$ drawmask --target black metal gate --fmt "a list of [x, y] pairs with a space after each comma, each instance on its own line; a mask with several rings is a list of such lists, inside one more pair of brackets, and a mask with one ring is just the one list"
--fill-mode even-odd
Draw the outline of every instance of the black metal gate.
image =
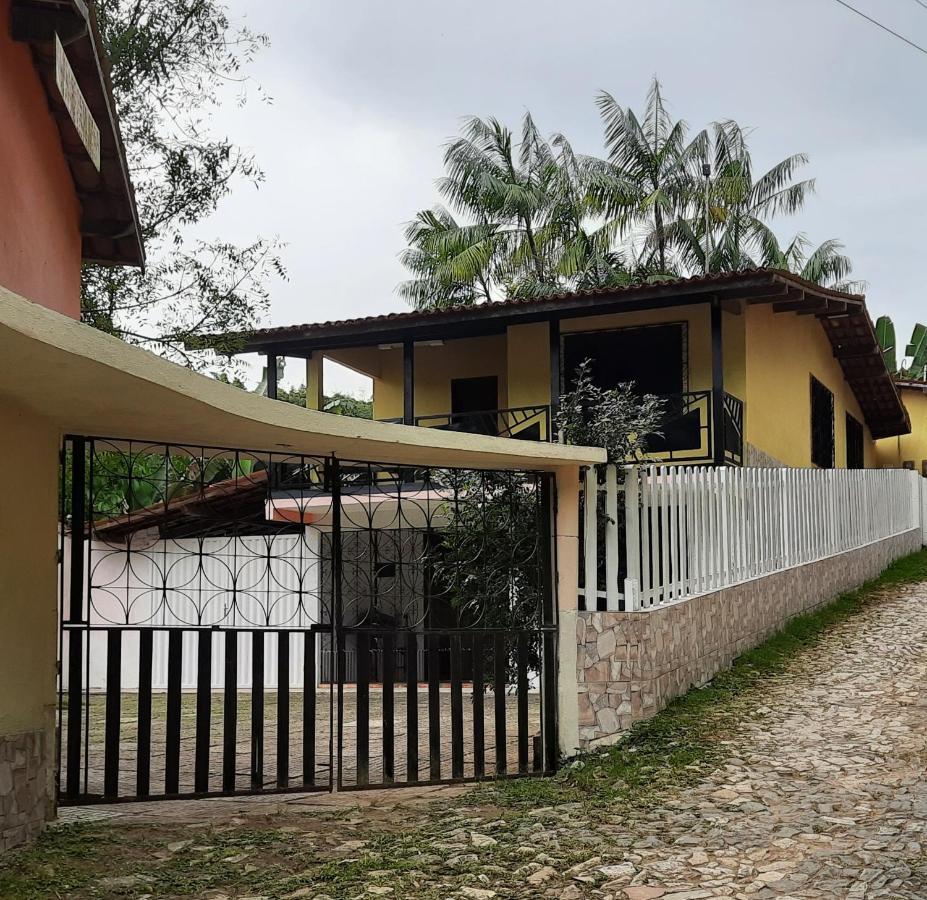
[[59, 714], [59, 794], [62, 803], [356, 788], [455, 781], [551, 771], [556, 766], [555, 617], [551, 577], [551, 481], [539, 473], [432, 469], [238, 450], [71, 437], [62, 451], [61, 624]]

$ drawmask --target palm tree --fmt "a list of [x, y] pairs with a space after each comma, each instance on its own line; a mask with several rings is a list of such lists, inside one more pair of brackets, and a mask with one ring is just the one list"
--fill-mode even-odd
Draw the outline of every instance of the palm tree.
[[[700, 144], [706, 159], [712, 158], [711, 170], [714, 174], [707, 183], [700, 182], [691, 157], [687, 196], [688, 214], [676, 220], [670, 230], [670, 239], [679, 254], [681, 264], [692, 271], [735, 271], [760, 265], [764, 256], [773, 256], [778, 245], [768, 223], [779, 215], [790, 215], [800, 211], [814, 188], [814, 179], [795, 180], [796, 173], [808, 162], [807, 154], [799, 153], [785, 158], [759, 177], [754, 177], [752, 160], [744, 132], [737, 123], [729, 120], [714, 124]], [[797, 245], [794, 250], [804, 250], [806, 245]]]
[[539, 282], [545, 282], [549, 276], [549, 268], [538, 244], [537, 233], [549, 204], [549, 185], [556, 174], [556, 164], [549, 144], [542, 139], [530, 115], [523, 117], [521, 137], [517, 150], [512, 132], [493, 117], [487, 120], [475, 116], [466, 120], [460, 137], [447, 147], [444, 159], [447, 174], [438, 184], [439, 190], [452, 206], [477, 220], [496, 224], [497, 230], [505, 233], [512, 276], [529, 270]]
[[[602, 93], [596, 98], [605, 129], [606, 159], [577, 155], [563, 134], [544, 140], [529, 113], [523, 118], [519, 137], [496, 119], [468, 118], [459, 137], [448, 144], [444, 158], [446, 174], [437, 184], [448, 206], [420, 212], [407, 228], [408, 247], [401, 258], [414, 276], [399, 287], [399, 293], [416, 308], [488, 301], [497, 296], [524, 296], [645, 281], [705, 271], [724, 272], [759, 266], [786, 268], [819, 283], [855, 290], [850, 263], [838, 241], [830, 240], [811, 251], [803, 233], [782, 248], [770, 225], [777, 216], [798, 213], [814, 189], [814, 180], [796, 177], [808, 161], [805, 154], [793, 154], [756, 178], [744, 131], [734, 121], [719, 121], [690, 140], [686, 123], [670, 117], [659, 82], [653, 79], [642, 115], [620, 105], [611, 94]], [[703, 166], [709, 162], [710, 178], [704, 177]]]
[[866, 288], [865, 282], [848, 279], [853, 270], [851, 260], [843, 253], [844, 245], [836, 239], [828, 239], [809, 252], [810, 242], [805, 234], [799, 232], [784, 249], [774, 234], [769, 228], [758, 229], [757, 237], [760, 253], [757, 262], [760, 266], [790, 271], [809, 281], [839, 290], [854, 293], [862, 293]]
[[496, 224], [486, 222], [475, 225], [460, 225], [443, 206], [430, 210], [420, 211], [406, 229], [405, 236], [409, 245], [399, 258], [415, 277], [399, 284], [398, 293], [416, 309], [474, 303], [491, 299], [490, 286], [500, 243]]
[[615, 238], [628, 234], [632, 228], [643, 228], [645, 246], [653, 251], [655, 263], [661, 272], [672, 272], [670, 235], [672, 224], [690, 208], [693, 189], [692, 166], [702, 158], [706, 139], [704, 131], [687, 143], [687, 125], [684, 120], [673, 121], [666, 108], [659, 82], [655, 77], [648, 93], [644, 114], [640, 119], [630, 107], [622, 107], [609, 92], [601, 92], [596, 100], [604, 123], [607, 160], [587, 158], [590, 198], [594, 210], [604, 216]]

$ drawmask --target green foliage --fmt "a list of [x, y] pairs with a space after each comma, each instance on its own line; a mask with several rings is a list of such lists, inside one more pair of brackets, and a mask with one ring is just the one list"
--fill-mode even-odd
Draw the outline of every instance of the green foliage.
[[660, 429], [666, 414], [665, 401], [653, 395], [636, 393], [632, 383], [621, 384], [612, 389], [604, 389], [595, 384], [590, 371], [591, 361], [586, 359], [577, 367], [574, 387], [561, 396], [555, 427], [569, 444], [600, 447], [606, 450], [609, 462], [622, 463], [639, 457], [646, 451], [648, 438], [661, 435]]
[[[440, 530], [440, 542], [431, 554], [432, 576], [429, 592], [431, 599], [445, 600], [455, 612], [457, 620], [454, 626], [527, 631], [541, 626], [542, 562], [540, 550], [540, 508], [539, 485], [536, 479], [519, 472], [462, 470], [441, 470], [435, 474], [435, 483], [449, 499], [439, 514], [447, 517], [448, 525]], [[540, 664], [540, 642], [535, 634], [528, 637], [529, 669], [538, 672]], [[514, 682], [515, 667], [514, 644], [510, 642], [508, 663], [510, 682]], [[484, 648], [487, 655], [487, 671], [492, 671], [492, 646], [488, 639]]]
[[[329, 413], [367, 419], [373, 419], [373, 404], [372, 400], [354, 397], [341, 391], [323, 397], [323, 410]], [[305, 393], [305, 387], [302, 392]]]
[[927, 380], [927, 326], [917, 323], [914, 327], [911, 339], [906, 348], [905, 353], [910, 361], [906, 371], [907, 376], [919, 380]]
[[876, 326], [876, 335], [884, 357], [888, 369], [893, 373], [897, 373], [898, 369], [896, 351], [896, 338], [894, 326], [892, 319], [888, 316], [881, 316], [877, 319]]
[[[101, 33], [110, 64], [117, 109], [136, 195], [148, 259], [146, 270], [88, 265], [82, 271], [82, 321], [190, 365], [195, 359], [183, 346], [207, 334], [249, 330], [257, 324], [268, 303], [267, 278], [286, 275], [277, 254], [277, 242], [259, 237], [242, 246], [220, 239], [193, 238], [236, 184], [259, 185], [263, 176], [254, 159], [226, 138], [209, 133], [212, 113], [232, 84], [246, 86], [245, 68], [259, 48], [266, 46], [267, 37], [232, 23], [222, 0], [165, 0], [154, 6], [134, 0], [102, 0], [98, 5]], [[206, 365], [216, 360], [200, 356], [199, 364]], [[221, 350], [238, 349], [234, 341]]]
[[900, 365], [897, 356], [897, 346], [895, 329], [892, 319], [888, 316], [880, 316], [875, 324], [876, 335], [888, 368], [899, 378], [921, 381], [927, 380], [927, 327], [920, 323], [915, 324], [911, 337], [905, 348], [905, 355]]
[[[640, 115], [604, 91], [596, 98], [604, 128], [605, 158], [577, 155], [562, 133], [544, 139], [529, 113], [524, 116], [518, 137], [497, 119], [469, 118], [444, 153], [445, 175], [437, 184], [445, 205], [418, 212], [406, 231], [408, 246], [402, 257], [413, 278], [399, 285], [398, 293], [416, 308], [483, 302], [503, 297], [536, 296], [559, 291], [626, 285], [697, 273], [730, 271], [762, 265], [787, 269], [816, 282], [852, 290], [850, 262], [838, 241], [828, 240], [813, 250], [802, 233], [783, 248], [769, 224], [779, 216], [797, 214], [814, 188], [814, 180], [796, 177], [808, 161], [804, 154], [792, 154], [761, 175], [755, 175], [744, 131], [733, 121], [716, 122], [691, 137], [686, 122], [670, 116], [659, 82], [654, 79]], [[702, 169], [705, 162], [711, 163], [707, 179]]]

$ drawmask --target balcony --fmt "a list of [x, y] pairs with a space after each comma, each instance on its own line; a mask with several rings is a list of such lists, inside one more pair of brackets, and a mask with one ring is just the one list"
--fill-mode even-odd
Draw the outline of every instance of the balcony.
[[[685, 464], [701, 464], [715, 462], [715, 430], [712, 412], [712, 391], [705, 390], [665, 396], [666, 414], [661, 428], [662, 436], [650, 438], [645, 461]], [[530, 406], [462, 413], [444, 413], [415, 416], [414, 425], [452, 431], [529, 440], [552, 440], [550, 406]], [[743, 400], [724, 392], [721, 413], [723, 459], [727, 465], [743, 466]], [[400, 425], [402, 417], [380, 420]]]

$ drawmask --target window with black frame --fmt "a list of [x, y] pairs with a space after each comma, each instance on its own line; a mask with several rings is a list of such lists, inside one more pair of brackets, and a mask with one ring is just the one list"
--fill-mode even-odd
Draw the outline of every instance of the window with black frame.
[[862, 424], [850, 414], [846, 413], [846, 465], [848, 469], [861, 469], [865, 467], [864, 454], [864, 429]]
[[834, 468], [834, 400], [832, 392], [823, 384], [812, 376], [811, 381], [811, 460], [812, 464], [821, 468]]

